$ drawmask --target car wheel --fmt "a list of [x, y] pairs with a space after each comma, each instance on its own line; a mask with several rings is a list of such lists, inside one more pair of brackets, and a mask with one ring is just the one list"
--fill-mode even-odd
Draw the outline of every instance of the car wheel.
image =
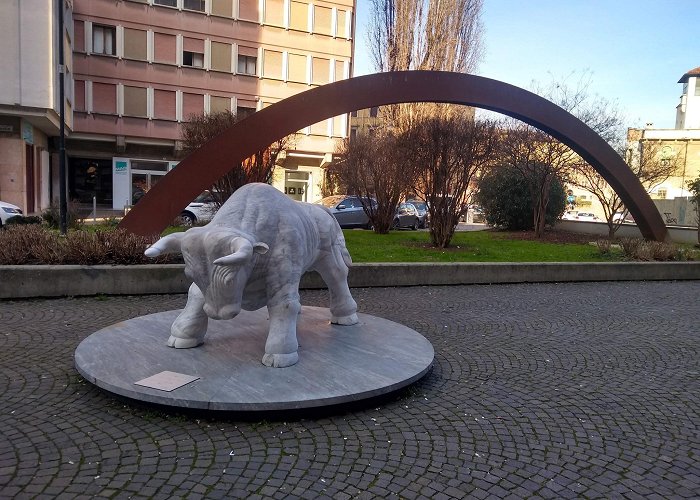
[[194, 215], [188, 212], [183, 212], [180, 216], [180, 225], [184, 226], [189, 227], [193, 226], [196, 222], [196, 219]]
[[420, 223], [419, 219], [415, 219], [414, 223], [411, 227], [411, 229], [415, 231], [416, 230], [419, 228]]
[[365, 229], [369, 230], [373, 230], [374, 228], [374, 227], [371, 221], [368, 221], [366, 225], [365, 224]]

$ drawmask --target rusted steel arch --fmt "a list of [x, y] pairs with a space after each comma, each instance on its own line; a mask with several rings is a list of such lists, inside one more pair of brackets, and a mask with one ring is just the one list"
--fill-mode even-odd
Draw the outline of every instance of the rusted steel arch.
[[638, 179], [614, 150], [588, 126], [550, 101], [523, 89], [498, 81], [478, 76], [447, 72], [407, 71], [382, 73], [352, 78], [315, 88], [290, 97], [268, 107], [235, 124], [191, 154], [156, 184], [122, 220], [120, 227], [137, 234], [150, 236], [160, 233], [190, 201], [224, 175], [229, 167], [283, 137], [319, 121], [351, 111], [383, 105], [414, 102], [439, 102], [466, 105], [491, 110], [516, 118], [548, 133], [573, 149], [595, 168], [619, 195], [631, 213], [645, 238], [666, 241], [668, 233], [659, 213]]

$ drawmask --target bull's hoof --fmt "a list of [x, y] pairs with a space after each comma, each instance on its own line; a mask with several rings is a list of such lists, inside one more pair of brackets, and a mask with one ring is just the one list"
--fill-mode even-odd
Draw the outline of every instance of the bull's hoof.
[[263, 364], [269, 367], [274, 367], [281, 368], [291, 366], [297, 363], [299, 358], [298, 353], [294, 352], [295, 353], [281, 354], [265, 354], [262, 359]]
[[357, 314], [353, 313], [353, 314], [346, 316], [332, 316], [331, 321], [332, 325], [333, 324], [348, 326], [353, 325], [358, 323], [359, 319], [358, 320]]
[[167, 343], [168, 347], [181, 348], [192, 348], [202, 344], [204, 342], [197, 339], [191, 338], [182, 338], [170, 336]]

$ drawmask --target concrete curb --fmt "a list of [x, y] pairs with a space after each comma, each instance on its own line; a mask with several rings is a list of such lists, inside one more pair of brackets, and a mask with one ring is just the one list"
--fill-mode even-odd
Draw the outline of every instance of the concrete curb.
[[[351, 287], [446, 285], [545, 282], [617, 281], [675, 280], [700, 280], [700, 262], [633, 262], [611, 263], [555, 263], [390, 263], [356, 264], [351, 269], [349, 283]], [[184, 275], [184, 264], [163, 265], [103, 266], [0, 266], [0, 299], [65, 296], [185, 293], [190, 283]], [[307, 274], [302, 278], [301, 288], [326, 288], [316, 272]]]

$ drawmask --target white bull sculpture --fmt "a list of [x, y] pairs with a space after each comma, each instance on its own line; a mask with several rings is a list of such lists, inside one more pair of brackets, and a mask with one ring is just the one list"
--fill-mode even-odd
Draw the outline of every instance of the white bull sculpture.
[[186, 306], [173, 323], [168, 345], [177, 348], [192, 348], [204, 343], [209, 318], [219, 320], [234, 318], [242, 309], [252, 311], [267, 305], [270, 322], [262, 364], [273, 367], [291, 366], [298, 361], [298, 345], [296, 333], [297, 317], [301, 310], [298, 290], [301, 277], [308, 269], [317, 271], [329, 288], [331, 320], [333, 324], [352, 325], [357, 323], [357, 305], [350, 293], [347, 282], [348, 271], [351, 261], [341, 229], [332, 214], [323, 206], [293, 201], [276, 189], [266, 184], [255, 183], [242, 186], [224, 204], [208, 225], [163, 237], [145, 251], [148, 258], [179, 251], [184, 256], [186, 277], [194, 281], [189, 289]]

